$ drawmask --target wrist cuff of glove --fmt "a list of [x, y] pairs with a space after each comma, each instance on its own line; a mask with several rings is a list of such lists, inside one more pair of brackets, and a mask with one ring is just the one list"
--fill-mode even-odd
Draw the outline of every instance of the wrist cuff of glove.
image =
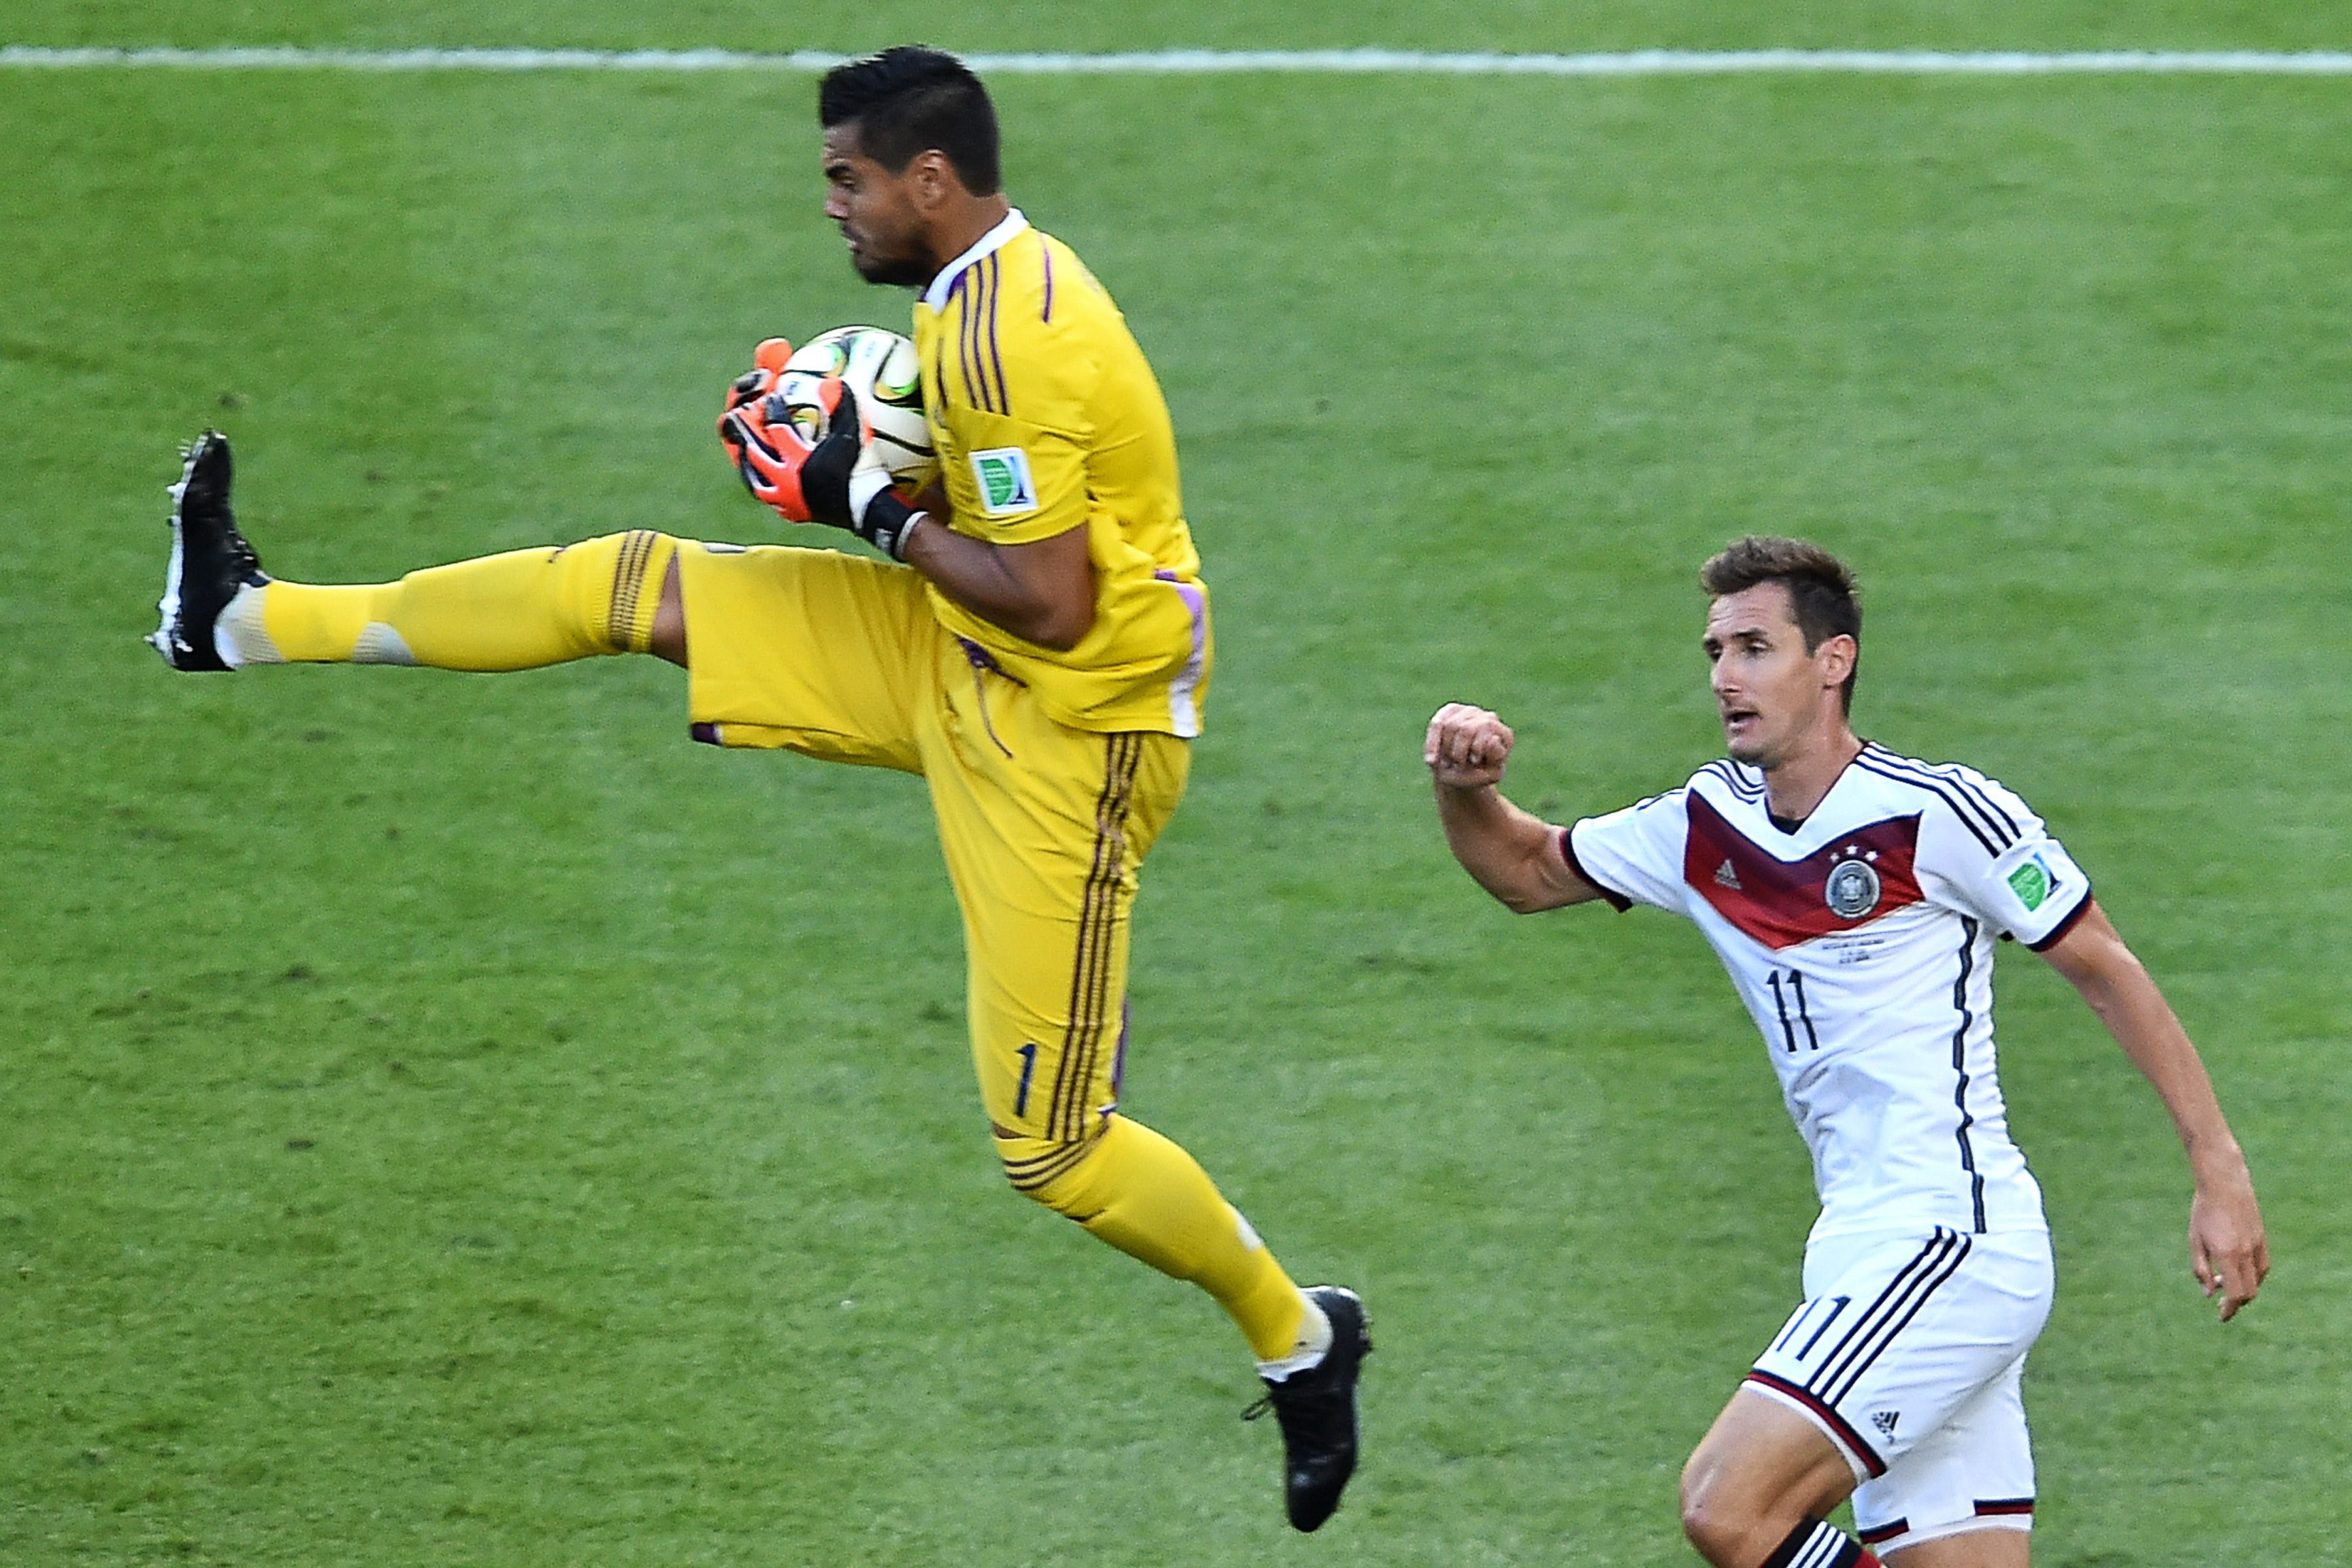
[[905, 542], [916, 522], [929, 514], [912, 508], [887, 485], [861, 510], [853, 531], [894, 560], [903, 561]]

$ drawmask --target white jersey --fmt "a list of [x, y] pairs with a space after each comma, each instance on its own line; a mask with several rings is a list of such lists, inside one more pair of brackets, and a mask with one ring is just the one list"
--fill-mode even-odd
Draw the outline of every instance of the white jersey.
[[2060, 939], [2089, 904], [2089, 881], [2018, 796], [1969, 768], [1919, 763], [1869, 744], [1807, 819], [1786, 833], [1770, 819], [1761, 772], [1727, 760], [1704, 767], [1683, 787], [1570, 827], [1559, 838], [1568, 863], [1621, 910], [1639, 901], [1689, 917], [1705, 931], [1763, 1035], [1790, 1111], [1811, 1152], [1822, 1210], [1812, 1237], [1946, 1226], [1962, 1233], [2046, 1229], [2039, 1186], [2010, 1136], [1995, 1065], [1991, 985], [1994, 942], [2006, 934], [2041, 951]]

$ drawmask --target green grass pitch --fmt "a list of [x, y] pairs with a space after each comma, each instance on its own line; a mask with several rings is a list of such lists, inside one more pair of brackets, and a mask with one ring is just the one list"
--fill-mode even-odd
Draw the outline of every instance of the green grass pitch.
[[[2342, 1157], [2347, 1088], [2345, 452], [2352, 433], [2352, 81], [2241, 79], [1521, 80], [1403, 77], [1000, 79], [1013, 195], [1118, 295], [1172, 400], [1222, 649], [1191, 797], [1149, 868], [1137, 944], [1129, 1108], [1192, 1147], [1301, 1276], [1359, 1285], [1376, 1314], [1366, 1461], [1344, 1512], [1311, 1541], [1287, 1531], [1241, 1343], [1213, 1308], [1003, 1190], [970, 1087], [954, 913], [915, 781], [688, 745], [676, 672], [631, 659], [500, 679], [332, 668], [173, 679], [147, 650], [175, 442], [214, 422], [237, 440], [243, 518], [276, 572], [337, 580], [629, 527], [772, 539], [710, 435], [716, 396], [758, 337], [905, 312], [854, 279], [819, 214], [808, 78], [0, 72], [1, 732], [0, 1559], [13, 1564], [1683, 1564], [1672, 1487], [1682, 1458], [1792, 1300], [1811, 1191], [1756, 1039], [1696, 934], [1654, 915], [1508, 918], [1454, 870], [1431, 820], [1417, 738], [1439, 701], [1481, 700], [1519, 723], [1518, 798], [1563, 817], [1652, 792], [1713, 754], [1692, 570], [1730, 534], [1801, 531], [1849, 553], [1869, 591], [1861, 727], [1901, 751], [1970, 760], [2024, 792], [2063, 835], [2204, 1047], [2264, 1194], [2279, 1267], [2264, 1300], [2221, 1331], [2186, 1278], [2186, 1170], [2159, 1107], [2055, 976], [2015, 952], [2001, 962], [2006, 1087], [2057, 1227], [2062, 1295], [2028, 1382], [2041, 1446], [2043, 1568], [2342, 1564], [2352, 1257]], [[2178, 0], [1796, 5], [923, 5], [891, 0], [843, 22], [720, 6], [152, 5], [21, 0], [0, 42], [871, 47], [917, 35], [967, 47], [2346, 47], [2352, 7]]]

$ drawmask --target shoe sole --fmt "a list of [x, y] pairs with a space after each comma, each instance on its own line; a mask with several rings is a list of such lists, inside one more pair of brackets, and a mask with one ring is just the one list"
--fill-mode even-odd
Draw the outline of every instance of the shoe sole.
[[183, 471], [178, 480], [166, 488], [173, 502], [169, 523], [173, 537], [167, 569], [167, 580], [162, 598], [158, 600], [159, 624], [157, 630], [143, 639], [175, 668], [183, 668], [176, 649], [185, 642], [174, 633], [181, 620], [185, 547], [181, 512], [185, 491], [193, 477], [196, 464], [209, 439], [208, 434], [189, 444], [184, 454]]
[[[158, 601], [159, 626], [145, 639], [173, 669], [184, 672], [226, 672], [236, 666], [218, 653], [215, 633], [217, 617], [236, 591], [233, 585], [199, 627], [190, 612], [189, 554], [186, 517], [187, 495], [201, 465], [217, 448], [225, 471], [229, 459], [226, 437], [207, 429], [184, 448], [183, 470], [177, 481], [166, 488], [173, 503], [168, 523], [173, 536], [163, 595]], [[216, 504], [226, 510], [230, 475], [226, 471], [217, 476], [219, 492]], [[227, 541], [250, 555], [229, 520], [223, 518]]]

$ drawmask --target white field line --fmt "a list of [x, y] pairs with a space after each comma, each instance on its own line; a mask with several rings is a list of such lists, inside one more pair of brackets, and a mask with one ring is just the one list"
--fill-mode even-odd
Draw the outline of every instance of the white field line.
[[[1618, 77], [1830, 73], [1901, 75], [2352, 75], [2352, 52], [1954, 52], [1768, 49], [1743, 51], [1651, 50], [1583, 54], [1444, 53], [1373, 49], [1305, 51], [1172, 50], [1124, 53], [1004, 53], [965, 56], [975, 70], [991, 75], [1208, 75], [1246, 73], [1384, 73], [1496, 76]], [[432, 48], [371, 50], [291, 47], [134, 48], [0, 46], [0, 68], [102, 69], [106, 68], [694, 72], [730, 71], [811, 73], [828, 69], [849, 57], [819, 52], [757, 53], [719, 49], [613, 51], [582, 49]]]

